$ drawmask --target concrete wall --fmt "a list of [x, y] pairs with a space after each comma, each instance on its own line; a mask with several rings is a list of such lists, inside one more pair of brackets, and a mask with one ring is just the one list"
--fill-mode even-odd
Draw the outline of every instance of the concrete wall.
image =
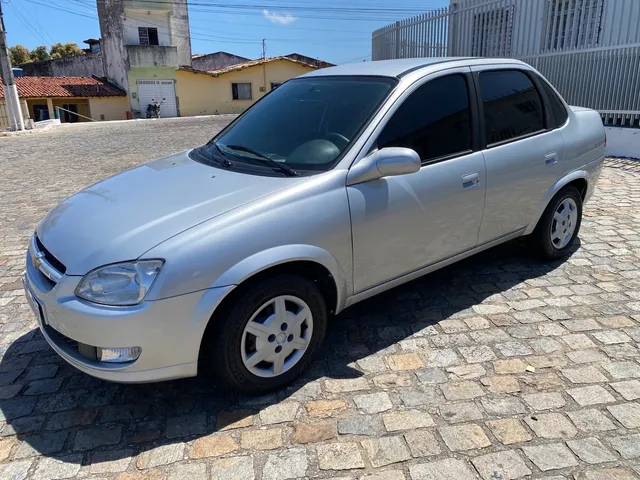
[[177, 48], [172, 46], [151, 46], [129, 45], [126, 47], [128, 54], [130, 68], [143, 67], [161, 67], [170, 66], [174, 68], [178, 68], [178, 59]]
[[158, 31], [159, 46], [171, 46], [171, 41], [169, 15], [169, 11], [153, 11], [147, 10], [143, 11], [124, 8], [123, 31], [125, 45], [140, 45], [139, 34], [138, 27], [145, 27], [156, 28]]
[[215, 53], [199, 56], [195, 58], [192, 58], [191, 64], [192, 68], [202, 71], [211, 71], [238, 64], [250, 61], [249, 59], [224, 52]]
[[105, 0], [97, 2], [97, 6], [101, 35], [101, 45], [104, 63], [105, 76], [113, 83], [126, 91], [128, 84], [127, 78], [128, 62], [128, 56], [124, 41], [123, 23], [124, 11], [122, 0]]
[[96, 54], [89, 54], [31, 63], [22, 65], [24, 76], [92, 76], [105, 77], [105, 71], [102, 53]]
[[95, 98], [89, 98], [89, 108], [91, 113], [91, 117], [96, 120], [102, 120], [101, 115], [104, 115], [104, 121], [117, 120], [126, 120], [126, 112], [130, 110], [129, 102], [127, 97], [97, 97]]
[[[256, 101], [270, 91], [270, 83], [280, 83], [315, 69], [285, 60], [279, 60], [264, 64], [256, 66], [214, 77], [205, 73], [196, 73], [179, 70], [177, 74], [177, 93], [181, 116], [190, 116], [212, 114], [235, 113], [241, 113]], [[252, 83], [252, 100], [232, 100], [232, 83]], [[266, 87], [265, 92], [260, 92], [260, 87], [264, 85], [265, 75], [266, 73]]]
[[[130, 108], [131, 111], [140, 111], [140, 106], [137, 93], [138, 91], [137, 80], [176, 80], [176, 70], [172, 67], [166, 67], [164, 68], [133, 68], [129, 71], [128, 78], [128, 86], [127, 91], [129, 92]], [[135, 92], [137, 98], [133, 98], [133, 94]], [[178, 108], [180, 109], [180, 104], [178, 104]]]
[[189, 18], [188, 13], [187, 0], [173, 0], [172, 4], [173, 8], [170, 17], [170, 24], [172, 45], [176, 46], [178, 51], [178, 64], [181, 66], [192, 66], [191, 59], [192, 54], [190, 37]]
[[607, 138], [607, 146], [605, 152], [605, 156], [631, 158], [640, 159], [640, 129], [632, 128], [609, 127], [605, 127]]
[[[0, 98], [0, 128], [9, 128], [10, 124], [8, 120], [8, 115], [4, 98]], [[23, 119], [24, 119], [26, 123], [29, 118], [31, 118], [29, 114], [29, 110], [25, 99], [20, 99], [21, 106]]]

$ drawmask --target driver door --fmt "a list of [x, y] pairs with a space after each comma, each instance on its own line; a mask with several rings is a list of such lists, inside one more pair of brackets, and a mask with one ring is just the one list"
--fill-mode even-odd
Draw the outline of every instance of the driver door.
[[376, 131], [374, 148], [395, 147], [413, 148], [420, 156], [423, 165], [418, 172], [394, 177], [387, 177], [347, 187], [351, 213], [354, 260], [354, 293], [358, 294], [366, 290], [448, 258], [476, 246], [484, 208], [485, 186], [485, 165], [483, 155], [478, 149], [477, 118], [477, 107], [469, 68], [460, 68], [434, 74], [416, 83], [397, 101]]

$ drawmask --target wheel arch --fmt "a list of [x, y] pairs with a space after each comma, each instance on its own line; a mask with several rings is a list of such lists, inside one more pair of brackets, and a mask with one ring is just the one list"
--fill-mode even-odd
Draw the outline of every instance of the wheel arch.
[[[345, 301], [348, 296], [346, 280], [338, 263], [334, 256], [324, 249], [310, 245], [287, 245], [268, 249], [248, 257], [235, 265], [219, 276], [212, 287], [220, 287], [232, 285], [240, 286], [249, 281], [255, 281], [260, 275], [279, 273], [294, 273], [309, 277], [319, 282], [320, 289], [328, 296], [327, 305], [328, 311], [338, 312], [344, 308]], [[327, 294], [330, 290], [334, 290], [331, 294]]]
[[563, 188], [569, 185], [572, 185], [576, 187], [580, 193], [583, 201], [586, 199], [589, 185], [589, 173], [584, 170], [577, 170], [563, 177], [559, 180], [548, 190], [536, 211], [536, 214], [527, 228], [524, 233], [526, 235], [531, 234], [535, 229], [539, 221], [547, 207], [556, 194]]
[[[337, 262], [333, 256], [324, 250], [311, 246], [299, 245], [294, 248], [279, 247], [261, 252], [240, 262], [220, 276], [212, 287], [218, 288], [225, 287], [232, 287], [216, 307], [212, 313], [204, 329], [200, 344], [198, 357], [201, 361], [207, 337], [213, 333], [219, 323], [217, 319], [242, 293], [245, 287], [258, 283], [266, 276], [282, 274], [298, 274], [314, 280], [324, 295], [328, 313], [336, 313], [343, 309], [346, 298], [346, 283], [343, 278], [335, 273], [339, 271]], [[198, 370], [201, 369], [200, 360]]]

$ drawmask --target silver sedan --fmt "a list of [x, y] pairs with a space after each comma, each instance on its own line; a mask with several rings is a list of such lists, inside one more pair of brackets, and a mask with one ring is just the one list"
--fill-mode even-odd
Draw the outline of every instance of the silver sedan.
[[583, 204], [593, 191], [603, 160], [605, 133], [597, 112], [567, 105], [552, 86], [528, 64], [510, 60], [440, 58], [372, 62], [320, 70], [292, 80], [269, 93], [205, 145], [149, 163], [93, 185], [64, 201], [41, 222], [32, 239], [26, 259], [25, 289], [46, 341], [68, 362], [92, 376], [120, 382], [148, 382], [192, 376], [205, 369], [242, 392], [258, 393], [278, 388], [292, 381], [308, 366], [324, 338], [329, 317], [362, 300], [516, 237], [527, 236], [540, 258], [557, 259], [569, 254], [579, 231]]

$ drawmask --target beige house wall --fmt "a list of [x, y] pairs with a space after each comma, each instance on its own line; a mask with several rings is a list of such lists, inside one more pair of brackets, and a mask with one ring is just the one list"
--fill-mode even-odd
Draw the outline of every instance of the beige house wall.
[[[4, 129], [10, 127], [6, 105], [4, 98], [0, 98], [0, 128]], [[25, 122], [30, 118], [31, 118], [27, 104], [26, 99], [20, 99], [22, 114], [23, 118]]]
[[[93, 97], [89, 99], [89, 107], [92, 119], [100, 121], [103, 120], [107, 121], [114, 120], [126, 120], [126, 112], [130, 110], [130, 105], [127, 97]], [[100, 116], [104, 114], [104, 119]]]
[[[180, 116], [186, 116], [220, 114], [241, 113], [271, 90], [271, 83], [280, 83], [316, 69], [285, 60], [277, 60], [263, 64], [246, 68], [242, 70], [223, 74], [217, 77], [204, 73], [196, 73], [180, 70], [176, 72], [176, 87], [179, 104]], [[232, 100], [232, 83], [252, 83], [252, 100]], [[259, 90], [264, 86], [264, 92]]]
[[[47, 105], [50, 112], [50, 118], [55, 118], [55, 107], [62, 107], [66, 104], [77, 104], [78, 114], [101, 121], [101, 114], [105, 115], [104, 120], [122, 120], [126, 119], [126, 113], [129, 109], [128, 97], [122, 97], [96, 97], [86, 98], [82, 97], [38, 98], [30, 98], [27, 100], [29, 117], [36, 119], [33, 105]], [[78, 117], [79, 122], [91, 121], [86, 118]]]

